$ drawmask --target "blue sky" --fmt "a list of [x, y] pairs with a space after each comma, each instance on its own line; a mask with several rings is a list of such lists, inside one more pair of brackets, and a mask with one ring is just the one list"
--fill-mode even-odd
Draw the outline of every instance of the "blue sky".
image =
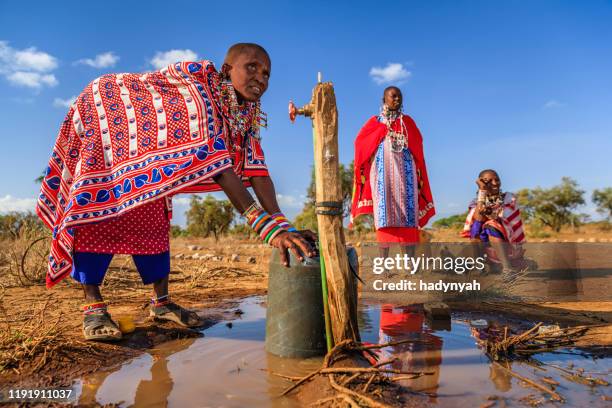
[[[46, 164], [60, 124], [66, 112], [65, 101], [78, 94], [90, 80], [107, 72], [140, 72], [154, 69], [155, 63], [179, 54], [214, 60], [218, 67], [228, 46], [236, 42], [258, 42], [268, 49], [273, 62], [270, 86], [263, 100], [270, 126], [263, 134], [264, 149], [284, 210], [290, 217], [299, 212], [310, 175], [312, 141], [309, 121], [301, 118], [291, 126], [286, 113], [289, 98], [301, 105], [309, 100], [317, 71], [334, 83], [339, 110], [339, 138], [341, 162], [352, 161], [354, 136], [369, 116], [378, 113], [382, 91], [387, 84], [398, 84], [403, 91], [405, 111], [415, 119], [424, 137], [425, 154], [438, 215], [443, 216], [461, 212], [474, 194], [477, 171], [491, 167], [499, 170], [505, 190], [557, 184], [563, 175], [575, 178], [586, 192], [589, 204], [580, 210], [595, 215], [590, 198], [591, 190], [612, 185], [612, 1], [586, 1], [447, 1], [382, 3], [342, 2], [198, 2], [171, 5], [167, 2], [62, 2], [62, 6], [44, 2], [35, 6], [21, 2], [0, 2], [0, 131], [5, 153], [0, 166], [3, 175], [0, 187], [0, 211], [32, 208], [39, 187], [33, 182]], [[179, 199], [176, 222], [182, 222], [184, 207]]]

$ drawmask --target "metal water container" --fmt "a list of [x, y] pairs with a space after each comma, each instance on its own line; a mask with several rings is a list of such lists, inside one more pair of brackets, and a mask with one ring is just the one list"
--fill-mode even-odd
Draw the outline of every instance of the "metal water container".
[[269, 275], [266, 322], [266, 337], [265, 346], [267, 351], [275, 355], [283, 357], [304, 358], [322, 355], [326, 354], [325, 327], [319, 258], [305, 258], [305, 262], [300, 262], [291, 255], [291, 267], [287, 268], [281, 263], [279, 251], [275, 249], [272, 254], [269, 267]]

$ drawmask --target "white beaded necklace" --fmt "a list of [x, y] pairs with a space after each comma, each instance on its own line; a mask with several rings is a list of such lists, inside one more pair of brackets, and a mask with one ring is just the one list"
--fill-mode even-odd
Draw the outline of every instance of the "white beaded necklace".
[[[387, 106], [383, 104], [383, 108], [381, 114], [383, 121], [387, 127], [387, 137], [391, 144], [391, 151], [398, 153], [402, 152], [407, 146], [406, 136], [405, 138], [404, 130], [408, 131], [407, 130], [404, 124], [402, 119], [401, 121], [402, 114], [401, 109], [394, 111], [389, 110]], [[398, 118], [400, 118], [401, 128], [400, 132], [397, 132], [392, 129], [392, 126]]]

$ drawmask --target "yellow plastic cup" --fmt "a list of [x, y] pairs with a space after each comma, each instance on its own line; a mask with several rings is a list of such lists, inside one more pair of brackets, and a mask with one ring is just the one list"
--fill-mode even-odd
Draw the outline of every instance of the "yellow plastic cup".
[[132, 316], [121, 316], [116, 319], [116, 321], [122, 334], [126, 334], [134, 332], [135, 328], [135, 324], [133, 319]]

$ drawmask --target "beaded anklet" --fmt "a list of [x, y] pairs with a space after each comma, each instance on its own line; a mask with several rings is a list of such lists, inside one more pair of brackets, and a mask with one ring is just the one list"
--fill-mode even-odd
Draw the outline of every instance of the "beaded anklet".
[[166, 305], [170, 303], [170, 296], [168, 295], [164, 295], [156, 298], [151, 298], [150, 302], [153, 307], [158, 307]]
[[87, 304], [82, 306], [83, 312], [84, 315], [101, 314], [103, 314], [107, 312], [107, 304], [104, 302], [94, 302], [96, 303]]

